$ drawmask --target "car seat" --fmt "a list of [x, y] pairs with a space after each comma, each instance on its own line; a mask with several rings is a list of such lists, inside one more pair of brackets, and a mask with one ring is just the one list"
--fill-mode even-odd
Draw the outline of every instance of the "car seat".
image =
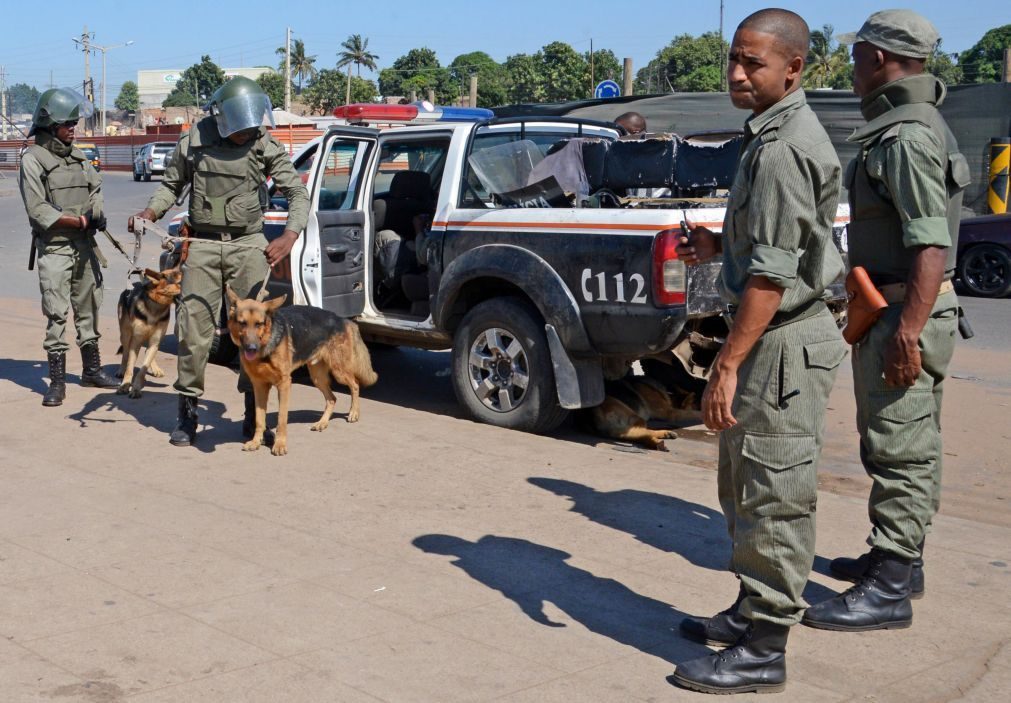
[[398, 234], [405, 240], [413, 240], [415, 236], [413, 218], [419, 214], [433, 214], [434, 208], [430, 174], [419, 171], [402, 171], [395, 174], [391, 182], [389, 194], [386, 198], [385, 228], [392, 230]]

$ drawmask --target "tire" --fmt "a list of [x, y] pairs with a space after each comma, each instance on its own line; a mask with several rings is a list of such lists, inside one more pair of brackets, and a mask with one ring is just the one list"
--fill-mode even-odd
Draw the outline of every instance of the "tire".
[[[227, 332], [227, 308], [223, 304], [219, 325], [219, 329], [215, 331], [209, 351], [208, 361], [217, 365], [230, 366], [235, 360], [238, 353], [238, 349]], [[217, 334], [220, 330], [221, 334]]]
[[135, 182], [139, 182], [141, 180], [141, 176], [134, 169], [133, 174], [133, 179]]
[[144, 171], [143, 178], [145, 182], [150, 182], [152, 178], [152, 174], [146, 169]]
[[975, 296], [991, 298], [1003, 297], [1011, 291], [1011, 252], [997, 244], [980, 244], [968, 249], [959, 259], [957, 269], [958, 276], [968, 291]]
[[558, 404], [551, 359], [540, 315], [528, 305], [516, 298], [497, 298], [480, 303], [466, 314], [455, 334], [452, 355], [452, 382], [457, 399], [475, 420], [500, 427], [545, 434], [558, 427], [569, 413]]

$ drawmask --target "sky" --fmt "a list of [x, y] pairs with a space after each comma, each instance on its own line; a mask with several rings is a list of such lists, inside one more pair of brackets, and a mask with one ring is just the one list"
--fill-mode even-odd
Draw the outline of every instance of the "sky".
[[[482, 50], [500, 62], [515, 53], [532, 53], [551, 41], [565, 41], [581, 52], [589, 51], [591, 38], [595, 49], [612, 49], [618, 58], [631, 57], [636, 72], [677, 34], [696, 34], [719, 29], [719, 0], [649, 2], [510, 0], [497, 3], [451, 0], [364, 2], [205, 1], [129, 2], [105, 0], [48, 0], [43, 4], [6, 2], [2, 15], [6, 31], [0, 47], [0, 62], [8, 85], [25, 82], [42, 90], [51, 86], [80, 86], [84, 73], [84, 56], [72, 40], [88, 28], [95, 44], [110, 47], [132, 41], [131, 45], [107, 50], [108, 100], [110, 108], [123, 82], [137, 79], [138, 69], [185, 69], [206, 53], [223, 68], [277, 64], [276, 48], [284, 45], [286, 26], [305, 43], [307, 54], [317, 56], [316, 68], [333, 68], [341, 42], [356, 32], [369, 40], [368, 49], [379, 56], [378, 67], [386, 67], [413, 47], [429, 46], [445, 66], [460, 54]], [[936, 24], [948, 53], [968, 49], [989, 29], [1011, 21], [1007, 0], [922, 0], [914, 7]], [[883, 8], [880, 2], [849, 0], [845, 2], [784, 2], [780, 6], [799, 12], [814, 29], [830, 23], [837, 33], [857, 30], [869, 14]], [[768, 5], [759, 1], [725, 0], [724, 30], [728, 40], [738, 23], [750, 13]], [[99, 100], [102, 58], [101, 52], [91, 57], [91, 71]], [[45, 18], [40, 20], [40, 7], [46, 8]]]

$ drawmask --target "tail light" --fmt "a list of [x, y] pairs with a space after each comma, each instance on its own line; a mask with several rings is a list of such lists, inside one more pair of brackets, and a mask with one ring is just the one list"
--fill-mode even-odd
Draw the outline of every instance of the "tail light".
[[656, 235], [653, 246], [653, 275], [652, 280], [655, 305], [662, 306], [684, 305], [686, 301], [687, 278], [685, 265], [677, 257], [676, 248], [680, 239], [683, 235], [680, 228], [663, 230]]

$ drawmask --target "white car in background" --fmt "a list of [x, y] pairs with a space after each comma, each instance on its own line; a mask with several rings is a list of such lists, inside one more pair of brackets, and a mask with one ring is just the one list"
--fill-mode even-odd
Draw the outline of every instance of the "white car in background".
[[135, 181], [150, 181], [153, 175], [163, 175], [166, 167], [165, 160], [175, 150], [176, 142], [153, 142], [142, 146], [135, 156], [133, 164], [133, 177]]

